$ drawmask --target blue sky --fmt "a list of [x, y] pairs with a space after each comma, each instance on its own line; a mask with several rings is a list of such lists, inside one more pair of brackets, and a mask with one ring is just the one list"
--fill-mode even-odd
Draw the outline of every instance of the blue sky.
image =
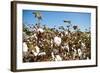
[[[86, 13], [72, 12], [64, 12], [56, 11], [58, 12], [54, 11], [40, 11], [41, 14], [43, 19], [42, 18], [41, 24], [44, 25], [49, 26], [47, 27], [52, 27], [56, 26], [56, 27], [60, 26], [64, 26], [65, 27], [66, 26], [63, 21], [64, 20], [70, 20], [73, 26], [74, 25], [78, 25], [83, 32], [84, 30], [89, 28], [91, 25], [91, 14], [90, 13]], [[23, 10], [23, 24], [28, 25], [33, 25], [37, 23], [36, 19], [34, 15], [32, 13], [36, 11], [34, 10]]]

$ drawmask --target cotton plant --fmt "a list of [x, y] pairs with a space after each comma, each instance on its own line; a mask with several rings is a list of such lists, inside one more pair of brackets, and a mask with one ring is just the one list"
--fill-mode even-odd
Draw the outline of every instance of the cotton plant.
[[26, 58], [27, 58], [28, 54], [28, 51], [29, 49], [26, 43], [26, 42], [21, 43], [23, 44], [23, 57]]
[[43, 33], [45, 31], [41, 28], [38, 28], [37, 30], [38, 32]]
[[55, 55], [55, 61], [62, 61], [62, 59], [60, 55]]
[[69, 45], [68, 44], [64, 44], [64, 49], [68, 51], [69, 53]]
[[77, 50], [73, 48], [73, 58], [74, 60], [77, 55]]
[[86, 47], [85, 43], [82, 42], [81, 45], [81, 49], [85, 49]]
[[68, 31], [63, 32], [66, 34], [64, 35], [68, 35]]
[[32, 48], [32, 51], [35, 57], [36, 56], [39, 54], [40, 50], [41, 49], [37, 46], [35, 46], [33, 50]]
[[29, 48], [27, 46], [26, 42], [23, 42], [23, 52], [27, 52]]
[[56, 56], [53, 52], [51, 53], [52, 59], [52, 60], [57, 61], [62, 61], [62, 60], [61, 56], [57, 54]]
[[78, 55], [81, 60], [82, 58], [82, 54], [83, 54], [81, 49], [79, 47], [78, 51]]
[[54, 36], [54, 43], [58, 46], [60, 46], [61, 42], [62, 41], [60, 37], [56, 36], [55, 38]]
[[41, 56], [46, 55], [46, 52], [41, 52], [37, 55]]

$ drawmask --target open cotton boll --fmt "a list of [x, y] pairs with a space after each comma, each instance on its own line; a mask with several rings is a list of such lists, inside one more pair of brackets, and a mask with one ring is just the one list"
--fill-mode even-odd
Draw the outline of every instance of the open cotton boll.
[[40, 48], [37, 46], [35, 46], [35, 49], [38, 54], [40, 52]]
[[39, 54], [33, 50], [32, 49], [32, 54], [33, 52], [34, 56], [37, 56]]
[[36, 31], [43, 33], [45, 31], [41, 28], [40, 28]]
[[36, 45], [32, 51], [35, 56], [37, 56], [39, 54], [40, 50], [41, 49], [37, 46]]
[[65, 31], [65, 35], [68, 35], [68, 31]]
[[73, 57], [75, 60], [75, 56], [77, 55], [77, 53], [76, 49], [72, 49], [74, 50]]
[[83, 43], [81, 43], [82, 47], [85, 47], [85, 44]]
[[27, 44], [24, 42], [23, 45], [23, 52], [27, 52], [28, 50]]
[[53, 52], [51, 53], [52, 59], [55, 59], [54, 53]]
[[81, 48], [84, 49], [85, 49], [85, 44], [83, 43], [81, 43]]
[[82, 54], [82, 53], [81, 49], [78, 49], [78, 55], [81, 56]]
[[65, 45], [64, 48], [64, 49], [68, 50], [69, 53], [69, 45]]
[[62, 59], [59, 55], [55, 55], [55, 61], [62, 61]]
[[35, 34], [30, 36], [30, 38], [33, 38], [38, 39], [36, 33]]
[[41, 52], [37, 55], [41, 55], [42, 57], [42, 55], [46, 55], [46, 52]]
[[58, 47], [61, 43], [61, 38], [56, 36], [55, 38], [54, 36], [54, 42]]
[[89, 60], [89, 57], [87, 57], [87, 60]]

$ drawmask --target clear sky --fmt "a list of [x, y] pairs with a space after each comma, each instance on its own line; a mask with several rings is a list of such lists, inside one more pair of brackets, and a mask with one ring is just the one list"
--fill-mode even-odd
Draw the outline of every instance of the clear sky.
[[[70, 20], [73, 26], [74, 25], [78, 25], [83, 32], [84, 30], [89, 28], [91, 25], [91, 14], [90, 13], [86, 13], [72, 12], [63, 12], [57, 11], [59, 12], [53, 11], [40, 11], [41, 14], [43, 19], [41, 20], [41, 24], [44, 25], [49, 26], [47, 27], [52, 27], [56, 26], [56, 27], [60, 26], [64, 26], [65, 27], [66, 26], [63, 21], [64, 20]], [[36, 11], [34, 10], [23, 10], [23, 24], [28, 25], [33, 25], [37, 23], [35, 22], [37, 22], [35, 17], [32, 13]]]

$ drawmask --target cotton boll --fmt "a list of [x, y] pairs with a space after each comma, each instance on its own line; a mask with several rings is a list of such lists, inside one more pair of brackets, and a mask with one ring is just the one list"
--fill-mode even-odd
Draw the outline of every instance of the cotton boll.
[[83, 58], [86, 58], [86, 53], [83, 53]]
[[32, 49], [32, 54], [33, 52], [34, 56], [37, 56], [39, 54], [33, 50]]
[[77, 38], [78, 37], [75, 37], [75, 41]]
[[23, 52], [27, 52], [28, 50], [27, 44], [24, 42], [23, 45]]
[[78, 49], [78, 54], [80, 58], [82, 56], [82, 52], [81, 49]]
[[45, 31], [41, 28], [40, 28], [36, 31], [43, 33]]
[[37, 46], [36, 45], [32, 51], [35, 56], [37, 56], [39, 54], [40, 50], [41, 49]]
[[37, 36], [36, 33], [32, 35], [31, 34], [30, 38], [36, 38], [37, 40]]
[[40, 48], [37, 46], [35, 46], [36, 52], [39, 53], [40, 52]]
[[52, 51], [51, 55], [53, 60], [55, 59], [54, 53]]
[[37, 55], [42, 55], [40, 56], [45, 55], [46, 55], [46, 52], [42, 52]]
[[85, 47], [85, 44], [83, 43], [81, 43], [82, 47]]
[[66, 47], [64, 48], [68, 50], [69, 53], [69, 46], [67, 45], [63, 47]]
[[64, 36], [61, 32], [61, 37], [63, 37]]
[[81, 43], [81, 48], [83, 49], [87, 48], [86, 47], [84, 43]]
[[89, 57], [87, 57], [87, 60], [89, 60]]
[[73, 47], [74, 52], [73, 53], [73, 58], [74, 60], [77, 54], [76, 48], [75, 50]]
[[68, 31], [65, 31], [65, 35], [68, 35]]
[[60, 55], [55, 55], [55, 61], [62, 61], [62, 57], [61, 59]]
[[37, 39], [38, 39], [36, 34], [34, 34], [34, 38]]
[[51, 41], [50, 44], [51, 42], [51, 47], [53, 47], [53, 40], [51, 40]]
[[56, 36], [55, 38], [54, 36], [54, 42], [58, 47], [61, 43], [61, 38]]
[[82, 41], [80, 40], [77, 42], [80, 43]]
[[75, 54], [77, 54], [77, 53], [76, 49], [73, 48]]

